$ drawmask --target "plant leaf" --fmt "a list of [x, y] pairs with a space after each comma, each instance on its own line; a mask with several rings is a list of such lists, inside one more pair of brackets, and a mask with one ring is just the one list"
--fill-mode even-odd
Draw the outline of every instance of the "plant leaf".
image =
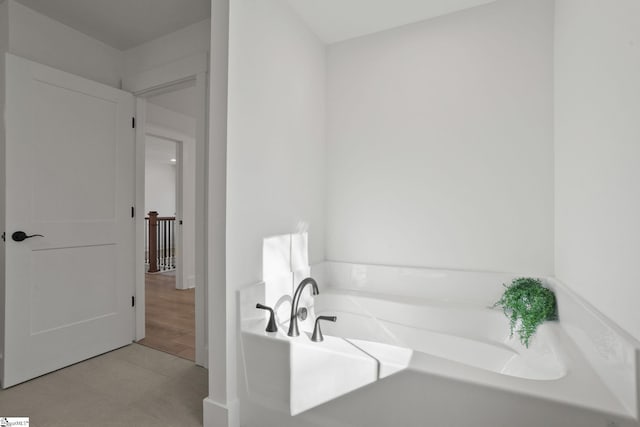
[[528, 348], [529, 344], [539, 325], [548, 320], [553, 320], [557, 319], [556, 308], [556, 299], [554, 293], [543, 285], [539, 279], [531, 278], [517, 278], [512, 281], [510, 285], [503, 285], [505, 290], [501, 298], [494, 305], [494, 307], [501, 307], [510, 324], [510, 337], [516, 332], [518, 335], [522, 344]]

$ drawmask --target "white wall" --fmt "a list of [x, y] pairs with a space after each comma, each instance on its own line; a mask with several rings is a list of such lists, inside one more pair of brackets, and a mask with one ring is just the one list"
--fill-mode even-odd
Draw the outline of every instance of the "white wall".
[[553, 70], [553, 0], [513, 0], [500, 2], [329, 46], [328, 51], [328, 153], [327, 230], [326, 259], [366, 263], [512, 272], [545, 275], [553, 273]]
[[122, 78], [165, 65], [194, 54], [208, 52], [210, 40], [210, 20], [208, 19], [127, 50], [121, 51], [105, 44], [12, 0], [7, 0], [10, 17], [10, 51], [15, 54], [40, 63], [115, 87], [120, 87]]
[[[9, 18], [8, 1], [0, 0], [0, 51], [3, 53], [7, 52], [9, 47], [9, 27], [8, 20]], [[4, 72], [4, 69], [1, 71]]]
[[195, 139], [196, 120], [193, 118], [152, 103], [147, 102], [146, 107], [146, 122], [152, 125], [171, 130], [191, 139]]
[[210, 19], [207, 19], [191, 25], [182, 29], [127, 50], [123, 52], [124, 71], [125, 76], [133, 76], [138, 73], [162, 66], [198, 53], [205, 53], [209, 51], [210, 39]]
[[229, 52], [227, 183], [226, 243], [227, 247], [226, 273], [227, 293], [231, 296], [227, 306], [227, 371], [229, 375], [226, 393], [229, 398], [237, 395], [235, 290], [262, 280], [262, 244], [265, 237], [309, 229], [310, 263], [324, 260], [324, 150], [325, 48], [283, 1], [279, 0], [231, 2]]
[[310, 263], [324, 260], [324, 247], [323, 243], [324, 145], [325, 48], [285, 4], [278, 0], [269, 0], [262, 2], [232, 2], [230, 32], [228, 161], [227, 184], [228, 191], [227, 212], [227, 280], [231, 286], [240, 286], [256, 282], [262, 278], [262, 238], [308, 229], [310, 244]]
[[[175, 143], [156, 138], [148, 135], [146, 139], [145, 164], [145, 216], [149, 211], [156, 210], [161, 217], [174, 216], [176, 212], [176, 165], [168, 162], [169, 158], [176, 158], [175, 147]], [[167, 160], [168, 152], [167, 145], [172, 145], [173, 152]]]
[[640, 150], [640, 3], [634, 0], [607, 2], [595, 0], [557, 0], [555, 37], [556, 137], [555, 146], [556, 202], [556, 276], [635, 337], [640, 340], [640, 314], [634, 302], [640, 301], [640, 172], [638, 165]]
[[115, 87], [119, 87], [122, 74], [122, 52], [26, 7], [12, 0], [7, 0], [9, 9], [9, 34], [10, 52], [28, 59], [105, 84]]

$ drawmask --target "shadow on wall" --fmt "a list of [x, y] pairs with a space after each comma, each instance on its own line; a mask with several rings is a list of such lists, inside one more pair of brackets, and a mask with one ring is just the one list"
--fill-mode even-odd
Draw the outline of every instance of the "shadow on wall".
[[288, 322], [290, 307], [290, 302], [296, 283], [309, 276], [310, 272], [308, 257], [308, 233], [304, 232], [268, 237], [263, 240], [263, 281], [269, 285], [266, 287], [265, 304], [274, 308], [279, 326], [281, 326]]

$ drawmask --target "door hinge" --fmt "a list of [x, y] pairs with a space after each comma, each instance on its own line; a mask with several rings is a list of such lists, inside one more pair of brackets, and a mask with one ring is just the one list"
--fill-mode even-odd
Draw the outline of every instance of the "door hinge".
[[131, 306], [134, 307], [135, 307], [135, 296], [132, 296], [131, 299]]
[[133, 205], [131, 208], [131, 217], [134, 218], [135, 216], [135, 208]]
[[5, 241], [5, 232], [3, 232], [1, 236], [2, 240]]
[[132, 117], [132, 128], [134, 128], [135, 130], [136, 126], [136, 118], [134, 117]]

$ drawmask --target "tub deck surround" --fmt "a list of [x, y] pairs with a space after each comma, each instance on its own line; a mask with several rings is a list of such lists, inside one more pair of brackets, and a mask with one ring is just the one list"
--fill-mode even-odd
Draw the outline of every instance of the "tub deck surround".
[[[243, 364], [249, 401], [282, 414], [296, 415], [302, 425], [312, 419], [338, 420], [321, 408], [339, 407], [348, 420], [350, 411], [364, 411], [365, 395], [385, 395], [389, 406], [399, 408], [408, 405], [414, 413], [406, 420], [431, 417], [426, 400], [422, 406], [413, 398], [406, 401], [399, 384], [407, 381], [407, 388], [422, 383], [425, 390], [443, 381], [461, 394], [465, 387], [485, 389], [479, 399], [488, 399], [485, 406], [495, 412], [501, 401], [516, 401], [513, 411], [491, 416], [500, 422], [516, 422], [516, 411], [528, 411], [527, 406], [548, 408], [547, 416], [559, 420], [557, 425], [604, 426], [638, 426], [637, 407], [637, 345], [622, 333], [589, 310], [550, 278], [546, 282], [556, 291], [561, 321], [543, 323], [528, 350], [509, 334], [508, 321], [499, 309], [490, 308], [503, 292], [502, 284], [510, 282], [516, 275], [370, 266], [328, 262], [310, 267], [312, 276], [319, 278], [320, 295], [301, 301], [309, 310], [309, 321], [317, 315], [337, 315], [337, 323], [323, 323], [324, 343], [311, 342], [312, 321], [300, 325], [301, 337], [288, 338], [284, 327], [277, 333], [265, 333], [266, 315], [254, 307], [265, 295], [265, 283], [249, 287], [240, 292]], [[372, 416], [372, 426], [386, 425]], [[354, 405], [332, 403], [343, 400]], [[460, 402], [463, 406], [476, 403]]]
[[[357, 337], [370, 342], [385, 342], [414, 349], [408, 370], [424, 377], [426, 385], [429, 376], [438, 376], [503, 390], [508, 393], [517, 393], [624, 417], [632, 416], [609, 389], [561, 328], [557, 321], [542, 324], [528, 350], [515, 338], [509, 339], [508, 321], [499, 310], [464, 307], [454, 303], [447, 308], [445, 302], [435, 307], [431, 304], [402, 302], [401, 304], [380, 299], [359, 296], [353, 291], [347, 293], [329, 288], [317, 297], [314, 309], [317, 316], [330, 312], [345, 320], [342, 324], [327, 324], [324, 333], [352, 340]], [[454, 324], [457, 318], [470, 322], [465, 326]], [[425, 325], [432, 325], [438, 332], [428, 329]], [[395, 311], [395, 318], [388, 320]]]
[[409, 364], [412, 352], [410, 349], [389, 345], [326, 336], [323, 342], [312, 342], [309, 331], [302, 331], [299, 337], [288, 337], [285, 330], [274, 333], [265, 332], [263, 319], [249, 319], [242, 322], [242, 338], [241, 342], [248, 394], [251, 399], [267, 407], [285, 411], [293, 416], [405, 369]]
[[241, 354], [247, 392], [250, 399], [266, 407], [294, 415], [326, 402], [344, 394], [376, 381], [381, 370], [378, 362], [356, 347], [339, 338], [327, 336], [323, 342], [311, 342], [308, 322], [300, 323], [300, 337], [290, 337], [286, 335], [288, 323], [281, 319], [278, 322], [279, 332], [265, 332], [266, 320], [263, 310], [255, 309], [255, 302], [265, 299], [267, 284], [263, 282], [238, 291], [241, 320]]
[[640, 344], [616, 325], [601, 314], [587, 302], [554, 278], [546, 280], [556, 295], [563, 329], [580, 350], [580, 352], [598, 374], [602, 380], [623, 404], [629, 413], [640, 420]]
[[[471, 307], [491, 307], [504, 291], [502, 284], [509, 284], [513, 278], [527, 276], [521, 274], [463, 271], [376, 265], [370, 265], [336, 262], [326, 262], [312, 266], [312, 273], [323, 277], [323, 285], [336, 291], [374, 297], [385, 301], [414, 302], [438, 306]], [[581, 361], [585, 368], [595, 374], [599, 383], [605, 385], [617, 403], [606, 407], [623, 406], [621, 411], [613, 411], [640, 421], [640, 343], [600, 313], [581, 297], [554, 278], [541, 278], [555, 292], [560, 320], [557, 324], [560, 330], [558, 336], [562, 337], [561, 348], [566, 343], [575, 349], [575, 360]], [[568, 368], [570, 372], [575, 368], [568, 362]]]

